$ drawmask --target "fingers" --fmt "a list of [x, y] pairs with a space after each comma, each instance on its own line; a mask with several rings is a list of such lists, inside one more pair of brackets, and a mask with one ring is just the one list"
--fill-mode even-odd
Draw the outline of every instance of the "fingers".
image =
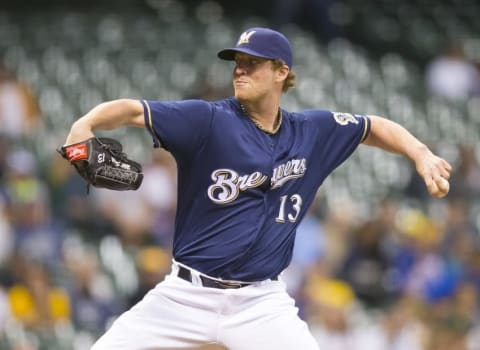
[[451, 170], [452, 172], [452, 167], [448, 162], [443, 159], [440, 159], [440, 163], [439, 166], [438, 166], [441, 177], [448, 180], [450, 178]]
[[433, 155], [432, 156], [424, 160], [423, 169], [421, 174], [424, 179], [427, 188], [429, 192], [433, 197], [437, 198], [441, 198], [447, 195], [449, 191], [450, 186], [448, 180], [450, 176], [452, 169], [451, 165], [443, 159]]
[[440, 183], [442, 178], [443, 179], [449, 180], [452, 169], [451, 165], [446, 161], [444, 159], [438, 158], [438, 159], [434, 164], [432, 171], [432, 176], [436, 183]]
[[436, 183], [432, 177], [428, 177], [424, 179], [427, 189], [429, 192], [433, 197], [437, 197], [440, 193], [440, 191]]

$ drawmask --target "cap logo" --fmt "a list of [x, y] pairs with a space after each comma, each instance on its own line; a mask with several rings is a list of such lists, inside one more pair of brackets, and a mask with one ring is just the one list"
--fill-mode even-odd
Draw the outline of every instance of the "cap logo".
[[247, 31], [243, 33], [242, 33], [238, 41], [237, 46], [242, 44], [246, 44], [249, 43], [250, 38], [254, 33], [255, 35], [256, 31]]

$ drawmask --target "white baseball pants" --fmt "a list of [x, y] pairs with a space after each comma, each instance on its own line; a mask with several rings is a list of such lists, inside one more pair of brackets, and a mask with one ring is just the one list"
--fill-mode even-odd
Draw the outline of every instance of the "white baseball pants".
[[305, 322], [298, 317], [298, 310], [294, 304], [294, 300], [287, 294], [285, 284], [281, 281], [268, 280], [238, 289], [225, 289], [207, 288], [184, 280], [176, 276], [178, 267], [174, 264], [170, 275], [147, 294], [144, 299], [120, 316], [111, 327], [94, 345], [91, 350], [149, 350], [172, 349], [219, 349], [242, 350], [315, 350], [319, 349]]

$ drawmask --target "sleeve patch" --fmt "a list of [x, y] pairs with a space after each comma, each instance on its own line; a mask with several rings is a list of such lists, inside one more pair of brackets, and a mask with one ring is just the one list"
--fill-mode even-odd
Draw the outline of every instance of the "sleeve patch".
[[350, 123], [357, 124], [360, 122], [359, 121], [355, 116], [350, 113], [334, 112], [332, 112], [335, 120], [338, 124], [344, 126], [349, 124]]

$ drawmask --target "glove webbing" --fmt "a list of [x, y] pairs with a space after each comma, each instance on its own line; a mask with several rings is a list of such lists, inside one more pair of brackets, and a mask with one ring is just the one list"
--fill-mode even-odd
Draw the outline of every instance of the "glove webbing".
[[[138, 174], [134, 172], [123, 169], [121, 170], [112, 166], [104, 165], [102, 168], [98, 169], [96, 176], [99, 176], [107, 178], [116, 180], [130, 185], [137, 180]], [[103, 143], [98, 137], [97, 139], [100, 145], [106, 152], [108, 152], [121, 162], [126, 164], [128, 159], [126, 154], [113, 147], [111, 144]], [[89, 194], [90, 190], [90, 183], [87, 183], [86, 193]]]

